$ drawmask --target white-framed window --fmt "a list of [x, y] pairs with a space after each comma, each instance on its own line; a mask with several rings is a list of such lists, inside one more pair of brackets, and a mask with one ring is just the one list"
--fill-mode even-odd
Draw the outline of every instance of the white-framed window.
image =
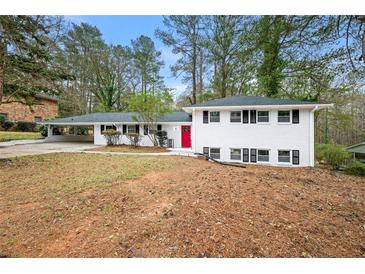
[[278, 150], [278, 162], [281, 163], [289, 163], [291, 162], [290, 158], [291, 160], [290, 154], [290, 150]]
[[130, 134], [135, 134], [136, 132], [136, 125], [127, 125], [127, 133]]
[[210, 123], [219, 123], [220, 121], [220, 112], [216, 111], [211, 111], [213, 112], [209, 112], [210, 119]]
[[214, 159], [220, 159], [220, 148], [210, 148], [210, 157]]
[[237, 160], [241, 161], [241, 149], [232, 148], [231, 150], [230, 148], [230, 159], [233, 160]]
[[257, 122], [260, 123], [268, 123], [269, 121], [269, 111], [257, 111]]
[[40, 116], [35, 116], [34, 118], [34, 122], [37, 123], [42, 122], [42, 117]]
[[258, 149], [260, 150], [257, 150], [257, 161], [260, 162], [269, 162], [269, 150], [262, 149]]
[[239, 111], [231, 111], [230, 114], [230, 122], [233, 123], [241, 123], [241, 113], [243, 112]]
[[278, 122], [281, 123], [290, 123], [290, 110], [279, 110], [278, 113]]

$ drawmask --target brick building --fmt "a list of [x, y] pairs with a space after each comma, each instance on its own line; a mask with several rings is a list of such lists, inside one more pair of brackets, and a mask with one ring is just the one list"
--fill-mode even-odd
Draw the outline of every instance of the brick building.
[[30, 107], [26, 105], [17, 102], [5, 104], [0, 104], [0, 115], [5, 117], [6, 120], [13, 121], [18, 121], [41, 122], [45, 120], [45, 119], [54, 118], [58, 115], [58, 99], [54, 97], [47, 95], [40, 94], [35, 96], [39, 102], [39, 104], [33, 105]]

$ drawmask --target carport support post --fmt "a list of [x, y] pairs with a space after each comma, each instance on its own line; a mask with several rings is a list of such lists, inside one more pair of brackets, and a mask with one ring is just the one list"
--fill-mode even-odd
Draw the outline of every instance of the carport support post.
[[53, 128], [52, 125], [47, 125], [47, 137], [52, 137], [53, 133], [53, 129], [52, 131]]

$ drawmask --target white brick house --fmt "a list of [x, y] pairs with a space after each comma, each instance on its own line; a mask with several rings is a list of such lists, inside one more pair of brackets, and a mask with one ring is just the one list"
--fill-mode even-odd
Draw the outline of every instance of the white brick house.
[[[284, 166], [314, 166], [314, 111], [331, 105], [304, 101], [248, 96], [233, 96], [225, 98], [213, 100], [183, 108], [184, 111], [170, 113], [159, 119], [156, 130], [166, 130], [170, 146], [176, 148], [187, 148], [196, 153], [201, 153], [224, 162], [238, 162], [250, 164], [264, 164]], [[79, 136], [53, 136], [51, 127], [55, 125], [72, 126], [93, 126], [93, 143], [99, 145], [106, 145], [106, 140], [102, 134], [102, 130], [112, 127], [122, 132], [121, 143], [129, 143], [125, 135], [129, 132], [137, 133], [142, 135], [142, 145], [149, 146], [153, 145], [148, 135], [150, 129], [145, 125], [136, 123], [133, 118], [137, 113], [97, 113], [54, 120], [44, 123], [49, 126], [49, 135], [48, 140], [52, 141], [59, 140], [84, 140]]]

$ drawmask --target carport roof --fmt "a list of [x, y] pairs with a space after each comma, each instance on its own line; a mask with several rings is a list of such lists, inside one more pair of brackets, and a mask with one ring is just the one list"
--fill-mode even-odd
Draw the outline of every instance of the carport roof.
[[[93, 113], [79, 116], [75, 116], [64, 118], [55, 119], [48, 121], [44, 122], [44, 124], [66, 124], [64, 125], [71, 124], [83, 124], [106, 123], [131, 123], [136, 122], [134, 117], [138, 117], [138, 113], [134, 112], [110, 112], [106, 113]], [[191, 122], [192, 120], [191, 115], [183, 111], [177, 111], [171, 112], [166, 114], [156, 121], [161, 123], [165, 122], [167, 123], [174, 122]]]

